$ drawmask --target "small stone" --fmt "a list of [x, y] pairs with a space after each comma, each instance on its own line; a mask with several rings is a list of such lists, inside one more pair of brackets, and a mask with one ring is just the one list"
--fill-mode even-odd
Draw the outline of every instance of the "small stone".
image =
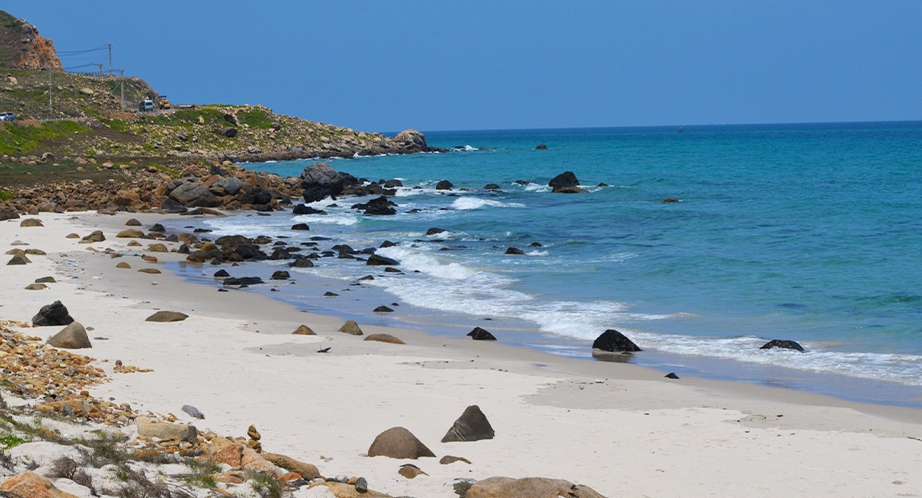
[[363, 494], [368, 492], [368, 485], [367, 480], [363, 477], [359, 477], [355, 483], [355, 487], [356, 491]]
[[679, 379], [679, 375], [678, 377], [676, 373], [671, 372], [666, 375], [665, 374], [665, 378], [674, 379]]
[[64, 237], [66, 238], [72, 239], [79, 238], [81, 237], [77, 234], [75, 233], [71, 233], [67, 235]]
[[125, 269], [130, 269], [131, 267], [129, 263], [125, 262], [121, 262], [116, 265], [116, 268]]
[[467, 336], [472, 337], [473, 340], [482, 341], [497, 341], [496, 337], [488, 331], [480, 327], [475, 327], [472, 331], [467, 334]]
[[87, 335], [84, 327], [78, 322], [72, 322], [59, 332], [48, 340], [48, 344], [55, 347], [67, 349], [76, 349], [91, 348], [92, 346]]
[[135, 229], [128, 229], [120, 232], [115, 236], [118, 238], [141, 238], [145, 235], [142, 231]]
[[47, 276], [46, 277], [42, 277], [35, 280], [35, 283], [56, 283], [56, 280], [53, 278], [55, 277]]
[[140, 226], [142, 225], [140, 221], [134, 218], [130, 218], [125, 224], [125, 226]]
[[402, 476], [408, 479], [412, 479], [420, 475], [429, 475], [424, 472], [418, 467], [414, 465], [410, 464], [405, 464], [400, 466], [398, 473]]
[[248, 437], [249, 437], [254, 440], [258, 441], [262, 438], [260, 434], [256, 428], [255, 425], [251, 424], [248, 429], [247, 432]]
[[29, 218], [21, 220], [20, 227], [43, 227], [41, 220], [34, 218]]
[[509, 255], [524, 255], [525, 253], [524, 251], [515, 247], [509, 247], [505, 252], [504, 254]]
[[47, 286], [41, 283], [33, 283], [26, 286], [24, 290], [43, 290], [48, 288]]
[[144, 269], [139, 269], [138, 272], [150, 274], [161, 274], [161, 272], [159, 269], [151, 268], [142, 268]]
[[458, 457], [449, 455], [446, 455], [440, 459], [439, 463], [443, 465], [447, 465], [456, 462], [460, 461], [468, 464], [472, 463], [467, 459], [462, 457]]
[[179, 312], [165, 311], [159, 311], [148, 317], [145, 321], [154, 322], [171, 322], [182, 321], [189, 317], [187, 315]]
[[195, 407], [190, 405], [183, 405], [181, 410], [186, 413], [190, 416], [194, 418], [200, 419], [204, 419], [205, 417], [203, 413]]
[[15, 256], [6, 264], [9, 265], [24, 265], [28, 263], [31, 263], [31, 261], [23, 255], [21, 256]]

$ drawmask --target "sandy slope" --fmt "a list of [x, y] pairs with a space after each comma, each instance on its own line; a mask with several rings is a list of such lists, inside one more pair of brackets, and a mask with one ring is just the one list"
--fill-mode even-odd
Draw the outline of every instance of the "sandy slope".
[[[413, 330], [386, 330], [409, 343], [405, 346], [369, 342], [337, 332], [341, 319], [307, 314], [260, 296], [238, 291], [218, 294], [214, 287], [184, 283], [172, 274], [151, 275], [137, 272], [140, 267], [163, 267], [130, 255], [113, 259], [63, 236], [73, 231], [82, 236], [100, 227], [109, 240], [90, 246], [136, 254], [115, 236], [130, 216], [41, 214], [45, 228], [20, 228], [18, 219], [0, 223], [0, 246], [8, 250], [16, 239], [49, 253], [24, 266], [0, 266], [0, 318], [28, 321], [42, 305], [61, 299], [79, 323], [92, 328], [93, 348], [88, 351], [109, 373], [115, 359], [155, 372], [112, 375], [114, 381], [94, 389], [93, 395], [130, 403], [136, 409], [175, 414], [182, 420], [191, 420], [179, 407], [191, 403], [207, 415], [197, 426], [241, 437], [252, 422], [260, 429], [264, 449], [315, 463], [325, 475], [364, 475], [372, 488], [398, 496], [453, 497], [451, 483], [458, 477], [479, 479], [496, 475], [557, 477], [588, 485], [607, 496], [922, 496], [922, 439], [922, 411], [849, 403], [825, 397], [747, 385], [694, 379], [667, 380], [658, 372], [630, 365], [567, 359], [501, 345], [432, 337]], [[363, 456], [376, 434], [395, 425], [408, 428], [438, 455], [464, 456], [474, 464], [440, 465], [435, 458], [413, 462], [430, 475], [408, 480], [396, 474], [401, 461]], [[454, 420], [471, 404], [479, 405], [496, 430], [496, 439], [469, 443], [439, 443]], [[190, 314], [184, 323], [150, 323], [143, 320], [158, 308]], [[26, 285], [47, 274], [59, 280], [44, 291], [23, 291]], [[289, 335], [302, 322], [320, 334], [315, 337]], [[49, 338], [59, 327], [30, 329], [31, 333]], [[146, 224], [159, 220], [159, 215], [136, 216]], [[130, 271], [114, 268], [121, 260], [131, 263]], [[155, 253], [160, 260], [181, 256]], [[332, 347], [329, 354], [315, 353], [321, 347]], [[385, 329], [365, 326], [366, 334]]]

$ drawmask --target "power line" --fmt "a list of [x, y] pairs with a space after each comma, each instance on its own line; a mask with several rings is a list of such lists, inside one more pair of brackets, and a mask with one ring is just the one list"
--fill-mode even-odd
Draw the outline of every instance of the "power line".
[[69, 56], [76, 55], [98, 51], [103, 51], [109, 49], [110, 45], [102, 45], [102, 46], [91, 49], [82, 50], [74, 51], [62, 51], [56, 52], [60, 56]]

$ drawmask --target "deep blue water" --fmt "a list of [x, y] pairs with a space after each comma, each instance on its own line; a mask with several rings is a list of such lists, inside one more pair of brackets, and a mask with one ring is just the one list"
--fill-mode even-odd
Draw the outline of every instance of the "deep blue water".
[[[740, 126], [708, 126], [657, 128], [444, 132], [426, 133], [430, 146], [469, 146], [479, 150], [332, 161], [333, 168], [373, 180], [399, 178], [406, 187], [397, 192], [397, 216], [368, 218], [349, 208], [354, 199], [315, 203], [329, 216], [239, 216], [206, 222], [218, 233], [285, 235], [295, 243], [320, 234], [362, 249], [389, 240], [400, 243], [379, 253], [399, 260], [406, 275], [392, 276], [356, 263], [325, 259], [277, 296], [316, 311], [329, 311], [450, 333], [480, 325], [518, 343], [584, 357], [590, 341], [607, 328], [620, 329], [646, 350], [634, 361], [723, 378], [735, 378], [733, 364], [757, 379], [815, 374], [854, 380], [862, 392], [856, 399], [879, 400], [867, 393], [888, 385], [896, 390], [885, 402], [922, 405], [922, 122]], [[566, 170], [573, 171], [589, 193], [573, 195], [551, 194], [547, 181]], [[247, 165], [252, 169], [296, 177], [311, 160]], [[799, 341], [809, 352], [761, 351], [757, 346], [774, 337]], [[373, 300], [402, 304], [395, 314], [382, 318], [367, 311]], [[348, 299], [322, 299], [320, 290], [351, 288]], [[433, 190], [436, 182], [445, 179], [456, 185], [451, 192]], [[310, 224], [310, 233], [287, 230], [296, 221]], [[348, 284], [367, 273], [377, 278], [356, 287]], [[524, 257], [503, 254], [510, 245], [527, 251]], [[430, 227], [446, 228], [447, 233], [426, 237]], [[486, 183], [500, 184], [498, 193], [482, 190]], [[533, 150], [539, 142], [548, 145], [547, 151]]]

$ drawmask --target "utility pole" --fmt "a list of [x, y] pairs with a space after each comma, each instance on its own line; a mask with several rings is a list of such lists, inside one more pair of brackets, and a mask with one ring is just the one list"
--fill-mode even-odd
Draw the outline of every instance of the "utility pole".
[[98, 65], [100, 77], [104, 76], [103, 75], [103, 63], [101, 62], [97, 63], [94, 65]]
[[109, 65], [109, 75], [111, 76], [113, 75], [112, 66], [112, 44], [108, 44]]
[[53, 80], [53, 74], [54, 72], [52, 68], [48, 68], [49, 74], [49, 107], [52, 118], [53, 116], [53, 100], [52, 96]]
[[124, 113], [125, 109], [124, 86], [125, 81], [124, 78], [124, 70], [120, 70], [120, 76], [121, 98], [121, 109]]

